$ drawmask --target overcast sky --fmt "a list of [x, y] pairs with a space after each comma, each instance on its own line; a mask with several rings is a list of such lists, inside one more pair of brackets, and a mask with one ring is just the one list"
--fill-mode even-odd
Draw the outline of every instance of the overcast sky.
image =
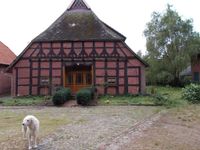
[[[194, 31], [200, 32], [200, 10], [199, 6], [200, 2], [199, 0], [86, 0], [86, 1], [98, 17], [103, 21], [127, 37], [126, 43], [136, 52], [141, 49], [144, 54], [145, 52], [145, 38], [143, 32], [146, 26], [146, 23], [150, 21], [152, 12], [155, 11], [161, 12], [166, 9], [167, 3], [173, 5], [179, 15], [186, 19], [193, 18]], [[0, 0], [0, 40], [5, 44], [16, 54], [20, 54], [31, 40], [46, 29], [52, 23], [67, 9], [72, 0]]]

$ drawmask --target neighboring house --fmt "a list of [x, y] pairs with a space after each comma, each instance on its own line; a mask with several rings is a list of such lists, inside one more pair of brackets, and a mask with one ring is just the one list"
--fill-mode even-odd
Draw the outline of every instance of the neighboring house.
[[121, 34], [100, 20], [83, 0], [74, 0], [68, 9], [47, 29], [33, 40], [27, 47], [8, 68], [8, 71], [12, 73], [13, 77], [13, 87], [12, 96], [32, 95], [39, 95], [52, 94], [53, 90], [58, 86], [62, 86], [71, 88], [72, 92], [75, 93], [80, 89], [86, 87], [93, 86], [97, 87], [98, 94], [109, 94], [113, 95], [120, 94], [125, 94], [129, 93], [134, 94], [143, 93], [145, 90], [145, 67], [148, 65], [128, 47], [125, 42], [125, 37]]
[[192, 77], [192, 74], [191, 65], [189, 66], [180, 73], [181, 78], [190, 77]]
[[16, 55], [5, 45], [0, 41], [0, 96], [6, 94], [10, 93], [11, 89], [11, 76], [8, 74], [4, 73], [5, 69], [9, 66], [16, 57]]
[[198, 82], [200, 81], [200, 54], [197, 55], [192, 57], [191, 66], [192, 73], [192, 77], [193, 81]]

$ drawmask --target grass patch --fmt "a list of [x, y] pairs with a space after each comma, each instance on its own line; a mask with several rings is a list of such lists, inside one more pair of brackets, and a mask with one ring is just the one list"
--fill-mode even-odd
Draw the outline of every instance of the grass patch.
[[101, 105], [160, 105], [165, 106], [168, 108], [181, 106], [189, 104], [183, 98], [182, 100], [181, 92], [181, 88], [165, 87], [156, 87], [150, 86], [148, 87], [147, 88], [147, 93], [145, 96], [141, 95], [137, 96], [132, 95], [118, 96], [108, 96], [110, 95], [103, 96], [100, 98], [99, 103]]
[[0, 104], [3, 106], [26, 106], [39, 105], [43, 104], [47, 101], [45, 101], [45, 97], [39, 96], [34, 96], [36, 97], [30, 96], [26, 96], [28, 97], [24, 97], [8, 98], [4, 98], [0, 99]]
[[130, 96], [132, 95], [126, 96], [113, 96], [105, 95], [107, 96], [102, 96], [99, 101], [99, 104], [102, 105], [154, 105], [153, 98], [148, 96]]
[[7, 143], [7, 141], [9, 141], [14, 144], [18, 143], [17, 144], [15, 149], [24, 149], [21, 147], [25, 147], [25, 143], [22, 136], [21, 126], [22, 120], [26, 115], [31, 114], [35, 115], [40, 121], [40, 130], [39, 137], [41, 138], [46, 136], [52, 133], [58, 129], [58, 128], [71, 122], [67, 114], [62, 115], [58, 114], [52, 113], [51, 109], [46, 110], [42, 109], [43, 110], [35, 109], [34, 110], [28, 109], [2, 109], [0, 115], [0, 146], [6, 146], [2, 149], [9, 149], [13, 149], [14, 146], [12, 144], [12, 148], [9, 148], [9, 144], [4, 144], [2, 143]]

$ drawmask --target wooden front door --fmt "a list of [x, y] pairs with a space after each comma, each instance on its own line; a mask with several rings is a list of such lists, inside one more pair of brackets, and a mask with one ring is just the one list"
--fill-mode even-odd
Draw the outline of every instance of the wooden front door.
[[72, 93], [76, 93], [79, 90], [86, 87], [90, 87], [92, 84], [92, 74], [91, 67], [80, 67], [78, 68], [66, 68], [65, 75], [65, 87], [67, 87], [71, 89], [72, 91]]

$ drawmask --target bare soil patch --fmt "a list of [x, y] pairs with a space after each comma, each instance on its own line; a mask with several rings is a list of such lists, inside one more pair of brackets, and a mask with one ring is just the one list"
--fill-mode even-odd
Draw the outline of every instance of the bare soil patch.
[[[189, 150], [200, 150], [200, 106], [187, 106], [189, 107], [180, 108], [176, 108], [171, 110], [167, 113], [163, 114], [156, 122], [154, 122], [152, 126], [140, 132], [141, 136], [133, 136], [131, 137], [133, 140], [128, 143], [120, 146], [122, 147], [117, 147], [117, 149], [121, 149], [132, 150], [134, 149], [139, 150]], [[132, 138], [135, 137], [134, 139]]]

